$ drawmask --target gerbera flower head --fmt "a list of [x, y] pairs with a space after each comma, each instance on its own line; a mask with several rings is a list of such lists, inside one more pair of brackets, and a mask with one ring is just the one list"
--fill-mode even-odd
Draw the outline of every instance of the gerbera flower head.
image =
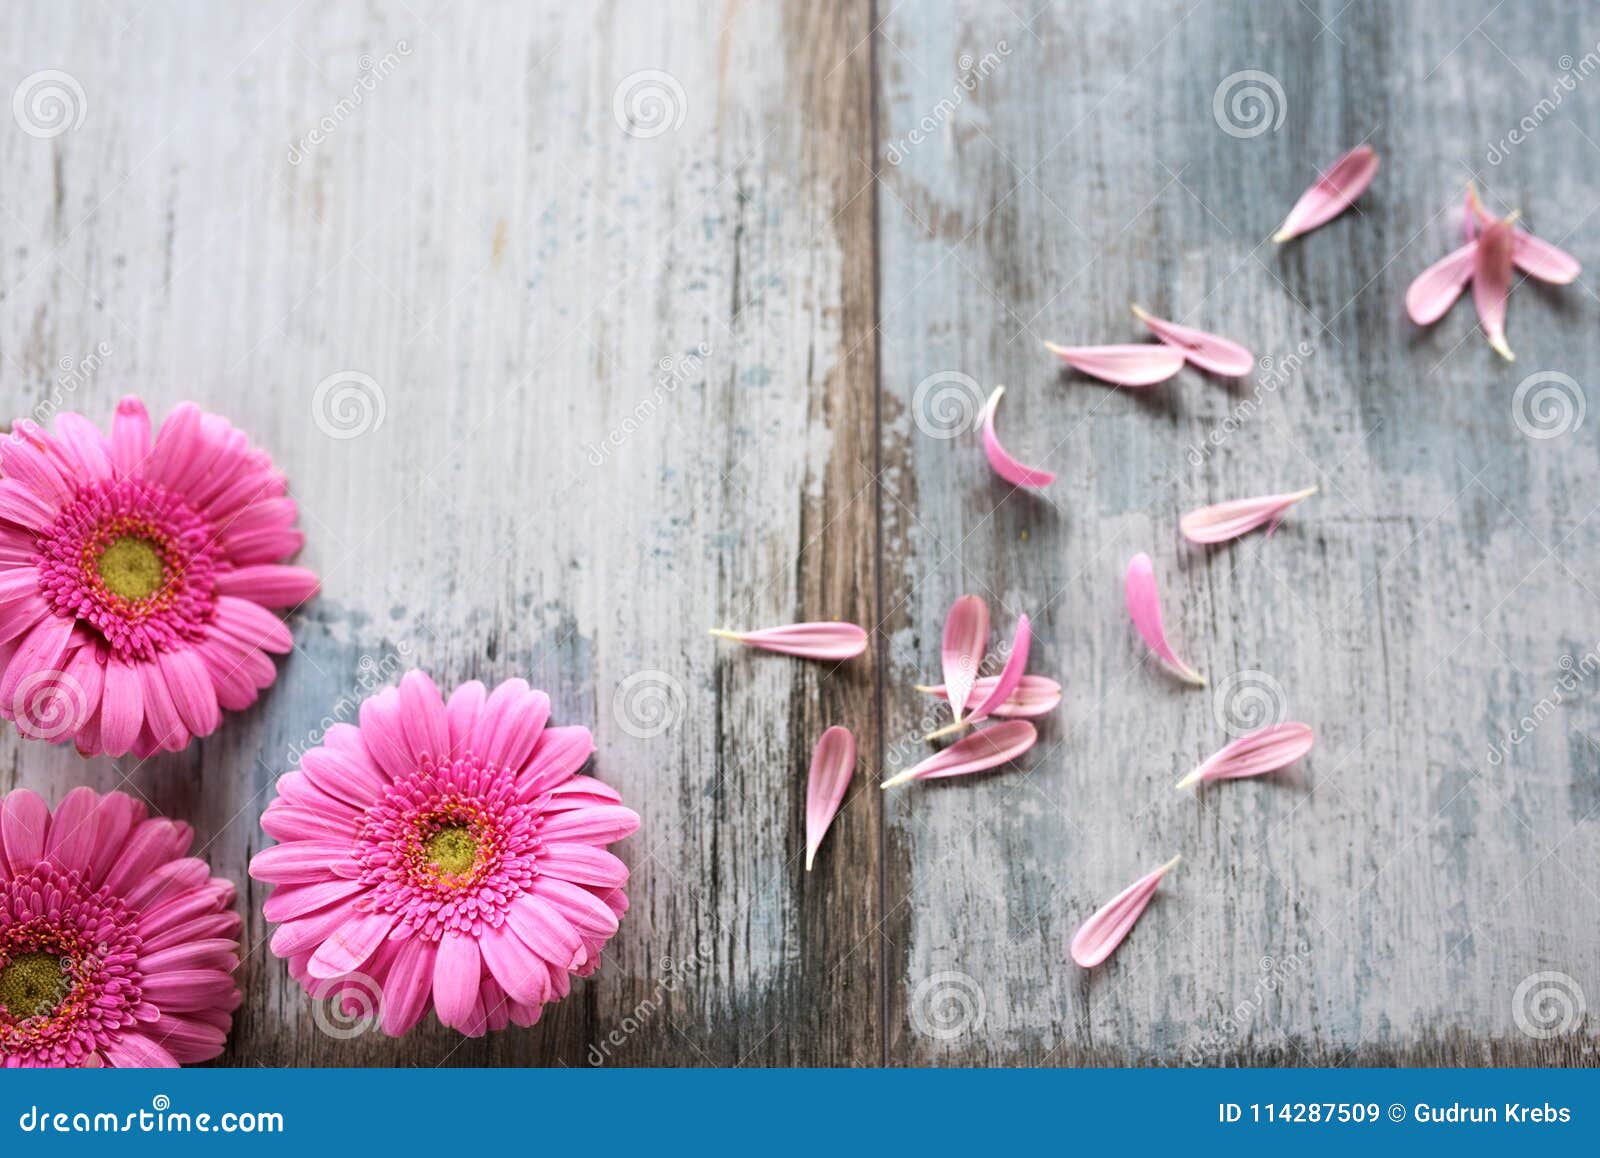
[[626, 909], [627, 867], [604, 847], [637, 831], [639, 820], [614, 790], [579, 771], [595, 749], [586, 727], [547, 727], [550, 698], [516, 678], [488, 691], [476, 680], [457, 688], [446, 703], [430, 676], [414, 671], [361, 705], [358, 725], [334, 724], [294, 770], [279, 779], [261, 827], [280, 843], [253, 858], [250, 875], [277, 886], [263, 907], [267, 920], [278, 925], [270, 945], [314, 997], [372, 1007], [385, 1033], [398, 1037], [434, 1008], [441, 1023], [471, 1035], [537, 1021], [544, 1003], [567, 996], [571, 975], [588, 976]]
[[23, 419], [0, 442], [0, 711], [26, 735], [52, 741], [72, 738], [85, 755], [176, 751], [219, 727], [222, 710], [244, 709], [276, 676], [270, 653], [286, 653], [293, 645], [284, 623], [267, 609], [295, 606], [316, 592], [313, 573], [284, 563], [302, 545], [295, 504], [269, 458], [225, 420], [184, 402], [154, 433], [144, 404], [129, 396], [118, 407], [108, 436], [75, 412], [58, 414], [52, 432]]
[[232, 975], [237, 966], [241, 919], [231, 909], [236, 891], [229, 881], [212, 877], [205, 861], [185, 856], [194, 835], [185, 823], [149, 817], [143, 804], [122, 792], [100, 795], [83, 786], [68, 793], [53, 814], [39, 796], [21, 788], [0, 799], [0, 1067], [167, 1067], [212, 1059], [222, 1051], [240, 995]]

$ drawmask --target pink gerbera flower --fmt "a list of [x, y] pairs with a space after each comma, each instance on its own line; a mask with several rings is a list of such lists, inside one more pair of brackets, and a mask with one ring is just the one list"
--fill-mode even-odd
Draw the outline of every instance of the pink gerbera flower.
[[378, 1016], [384, 1032], [397, 1037], [415, 1025], [432, 1006], [442, 1023], [476, 1037], [487, 1030], [535, 1023], [544, 1003], [567, 996], [571, 974], [590, 975], [626, 907], [627, 867], [603, 846], [635, 832], [640, 821], [612, 788], [577, 772], [595, 749], [584, 727], [546, 727], [550, 698], [516, 678], [488, 692], [475, 680], [456, 689], [446, 704], [429, 676], [417, 670], [361, 705], [358, 725], [334, 724], [321, 747], [304, 754], [300, 769], [281, 776], [261, 827], [281, 844], [257, 854], [249, 867], [252, 877], [277, 885], [263, 912], [277, 928], [270, 945], [313, 996], [361, 1002], [380, 992]]
[[185, 855], [194, 835], [186, 823], [148, 818], [144, 805], [124, 793], [98, 794], [83, 786], [68, 793], [53, 814], [38, 795], [19, 789], [0, 799], [0, 1064], [8, 1068], [85, 1066], [166, 1067], [212, 1059], [222, 1051], [240, 995], [232, 975], [237, 966], [241, 920], [231, 909], [236, 891], [229, 881], [211, 877], [206, 862]]
[[132, 396], [120, 402], [108, 437], [78, 413], [60, 413], [52, 433], [24, 419], [0, 443], [0, 715], [32, 737], [54, 741], [72, 737], [83, 754], [176, 751], [219, 727], [222, 711], [249, 706], [277, 674], [268, 652], [285, 653], [293, 646], [286, 626], [267, 609], [295, 606], [317, 591], [313, 573], [282, 563], [302, 546], [295, 504], [268, 457], [225, 420], [186, 402], [176, 408], [154, 437], [144, 404]]

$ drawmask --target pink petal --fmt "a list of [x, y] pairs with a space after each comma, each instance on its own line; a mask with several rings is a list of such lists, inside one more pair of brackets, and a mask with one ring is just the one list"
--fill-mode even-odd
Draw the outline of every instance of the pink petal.
[[1031, 629], [1028, 617], [1022, 614], [1019, 619], [1005, 666], [986, 695], [966, 717], [929, 734], [926, 738], [933, 739], [984, 719], [1009, 698], [1020, 682], [1025, 670], [1031, 646]]
[[1084, 968], [1093, 968], [1106, 960], [1128, 934], [1151, 900], [1162, 879], [1182, 858], [1174, 857], [1171, 861], [1136, 881], [1097, 911], [1078, 929], [1071, 942], [1070, 953], [1075, 963]]
[[809, 772], [806, 805], [806, 872], [811, 870], [816, 852], [841, 804], [855, 770], [857, 752], [855, 739], [849, 730], [841, 726], [832, 726], [824, 732], [815, 747]]
[[1055, 474], [1045, 470], [1027, 466], [1009, 454], [1000, 443], [995, 430], [995, 416], [999, 401], [1006, 388], [1000, 386], [995, 389], [986, 406], [983, 428], [983, 445], [989, 461], [995, 472], [1008, 482], [1017, 486], [1043, 488], [1055, 480]]
[[1288, 722], [1266, 727], [1232, 741], [1179, 781], [1176, 788], [1183, 789], [1203, 781], [1251, 777], [1278, 770], [1291, 764], [1311, 750], [1314, 740], [1311, 726], [1302, 723]]
[[[1007, 700], [991, 709], [989, 714], [996, 718], [1011, 718], [1034, 717], [1046, 714], [1057, 706], [1061, 699], [1061, 685], [1055, 680], [1035, 675], [1024, 675]], [[1000, 677], [990, 676], [977, 679], [972, 692], [981, 700], [987, 698]], [[945, 685], [930, 686], [918, 686], [915, 690], [943, 699], [947, 698]]]
[[714, 628], [710, 634], [758, 649], [810, 659], [840, 661], [856, 657], [864, 653], [868, 643], [867, 631], [857, 625], [834, 621], [796, 624], [745, 632]]
[[1047, 342], [1045, 347], [1079, 371], [1115, 384], [1132, 387], [1148, 386], [1169, 379], [1182, 368], [1185, 359], [1183, 352], [1164, 344], [1146, 344], [1064, 347]]
[[959, 721], [965, 708], [986, 650], [990, 627], [989, 611], [985, 602], [979, 595], [963, 595], [952, 604], [943, 627], [941, 646], [941, 661], [945, 685], [950, 691], [947, 697], [952, 706], [954, 718]]
[[1370, 145], [1360, 145], [1342, 156], [1303, 194], [1273, 238], [1275, 242], [1282, 243], [1312, 230], [1328, 222], [1348, 208], [1370, 185], [1379, 168], [1379, 157]]
[[[1547, 283], [1561, 285], [1570, 284], [1581, 272], [1581, 265], [1574, 257], [1552, 244], [1540, 239], [1517, 226], [1513, 234], [1513, 263], [1530, 276]], [[1469, 210], [1468, 223], [1469, 235], [1475, 235], [1477, 225], [1491, 223], [1494, 219], [1477, 197], [1475, 187], [1469, 182], [1467, 197]]]
[[1125, 592], [1128, 611], [1141, 637], [1162, 662], [1179, 677], [1198, 686], [1205, 686], [1205, 679], [1177, 657], [1169, 643], [1163, 626], [1160, 602], [1151, 559], [1146, 553], [1139, 553], [1130, 560], [1125, 579]]
[[1473, 280], [1473, 294], [1481, 324], [1491, 347], [1507, 361], [1514, 361], [1514, 355], [1506, 343], [1504, 327], [1507, 297], [1511, 286], [1513, 235], [1514, 224], [1517, 214], [1513, 214], [1504, 219], [1485, 226], [1478, 240]]
[[433, 993], [436, 1012], [441, 1023], [452, 1028], [459, 1028], [467, 1023], [475, 1003], [482, 975], [482, 962], [476, 941], [468, 934], [451, 930], [444, 933], [439, 942], [433, 973]]
[[1314, 486], [1297, 492], [1230, 501], [1196, 509], [1181, 517], [1180, 526], [1182, 534], [1192, 542], [1203, 544], [1221, 543], [1241, 536], [1265, 524], [1276, 525], [1288, 508], [1315, 493], [1318, 488]]
[[886, 789], [909, 781], [950, 777], [985, 771], [1007, 763], [1019, 757], [1037, 742], [1037, 732], [1033, 725], [1024, 720], [1009, 720], [974, 732], [933, 756], [883, 782], [880, 787]]
[[1478, 243], [1473, 240], [1456, 249], [1428, 268], [1413, 281], [1406, 294], [1406, 308], [1411, 320], [1418, 325], [1430, 325], [1444, 315], [1455, 302], [1471, 279], [1475, 268]]
[[1254, 355], [1245, 347], [1235, 342], [1204, 331], [1154, 317], [1136, 304], [1131, 307], [1134, 314], [1163, 342], [1181, 351], [1186, 359], [1203, 370], [1225, 377], [1242, 377], [1250, 374], [1255, 364]]

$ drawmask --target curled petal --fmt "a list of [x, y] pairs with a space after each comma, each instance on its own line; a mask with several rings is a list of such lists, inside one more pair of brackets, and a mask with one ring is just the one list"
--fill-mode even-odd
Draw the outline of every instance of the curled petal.
[[1321, 226], [1347, 209], [1370, 185], [1379, 168], [1379, 157], [1370, 145], [1360, 145], [1340, 157], [1302, 196], [1292, 209], [1273, 239], [1280, 244]]
[[1514, 355], [1506, 342], [1504, 328], [1507, 296], [1511, 287], [1513, 231], [1517, 213], [1504, 219], [1484, 226], [1478, 241], [1473, 279], [1473, 294], [1482, 327], [1492, 348], [1507, 361], [1514, 361]]
[[1413, 322], [1419, 325], [1430, 325], [1444, 315], [1459, 297], [1472, 278], [1476, 262], [1478, 243], [1473, 240], [1456, 249], [1428, 268], [1416, 278], [1408, 289], [1405, 300], [1408, 314]]
[[989, 611], [983, 599], [975, 595], [965, 595], [956, 600], [947, 615], [942, 634], [941, 661], [945, 684], [951, 691], [948, 697], [955, 719], [959, 721], [965, 708], [986, 649], [990, 627]]
[[809, 772], [806, 805], [806, 872], [811, 870], [816, 852], [839, 808], [854, 772], [857, 754], [856, 743], [852, 733], [842, 726], [834, 726], [825, 731], [815, 747]]
[[1296, 722], [1287, 722], [1268, 726], [1232, 741], [1189, 773], [1175, 786], [1180, 790], [1205, 781], [1257, 776], [1287, 767], [1310, 751], [1315, 740], [1310, 725]]
[[1204, 678], [1177, 657], [1169, 643], [1164, 629], [1158, 592], [1151, 559], [1147, 554], [1141, 552], [1131, 559], [1126, 572], [1125, 592], [1128, 611], [1139, 633], [1154, 654], [1175, 674], [1186, 681], [1199, 686], [1205, 686]]
[[1316, 486], [1296, 492], [1235, 500], [1196, 509], [1184, 515], [1180, 521], [1181, 533], [1192, 542], [1202, 544], [1221, 543], [1241, 536], [1265, 524], [1276, 525], [1288, 508], [1317, 492]]
[[810, 659], [837, 661], [857, 657], [866, 650], [868, 639], [867, 632], [856, 624], [828, 621], [789, 625], [747, 632], [713, 629], [710, 634], [758, 649]]
[[1037, 741], [1037, 732], [1033, 725], [1024, 720], [1009, 720], [974, 732], [933, 756], [883, 782], [880, 787], [886, 789], [909, 781], [942, 778], [985, 771], [1012, 761], [1032, 747]]
[[[1514, 265], [1532, 277], [1551, 284], [1564, 285], [1573, 282], [1581, 272], [1581, 265], [1574, 257], [1552, 244], [1537, 237], [1517, 226], [1513, 233], [1512, 257]], [[1468, 209], [1467, 226], [1470, 235], [1475, 235], [1478, 226], [1492, 223], [1494, 219], [1478, 198], [1473, 184], [1469, 182], [1467, 196]]]
[[968, 714], [966, 718], [930, 734], [927, 738], [932, 739], [969, 724], [973, 724], [992, 714], [994, 708], [1006, 701], [1019, 684], [1025, 671], [1031, 646], [1031, 629], [1028, 617], [1022, 614], [1019, 619], [1005, 666], [988, 692]]
[[[989, 715], [996, 718], [1026, 718], [1044, 715], [1058, 706], [1062, 697], [1061, 684], [1045, 676], [1024, 675], [1016, 687], [1005, 701], [990, 709]], [[975, 682], [972, 692], [981, 702], [989, 697], [999, 680], [997, 676], [981, 677]], [[943, 699], [947, 698], [945, 685], [919, 686], [915, 690]]]
[[1115, 384], [1132, 387], [1148, 386], [1168, 379], [1180, 370], [1184, 362], [1184, 354], [1173, 346], [1142, 344], [1066, 347], [1047, 342], [1046, 347], [1065, 362], [1081, 372]]
[[1175, 856], [1171, 861], [1134, 882], [1085, 921], [1075, 934], [1070, 945], [1070, 953], [1075, 963], [1084, 968], [1092, 968], [1105, 961], [1125, 938], [1150, 902], [1163, 877], [1180, 862], [1181, 857]]
[[987, 404], [983, 427], [983, 445], [989, 461], [995, 472], [1007, 481], [1017, 486], [1041, 488], [1053, 482], [1056, 477], [1054, 473], [1025, 465], [1008, 453], [998, 439], [995, 428], [995, 417], [998, 403], [1006, 388], [1000, 386], [995, 389]]
[[1245, 347], [1228, 339], [1200, 330], [1154, 317], [1136, 304], [1131, 307], [1134, 314], [1163, 342], [1181, 351], [1186, 359], [1203, 370], [1225, 377], [1241, 377], [1250, 374], [1254, 366], [1254, 355]]

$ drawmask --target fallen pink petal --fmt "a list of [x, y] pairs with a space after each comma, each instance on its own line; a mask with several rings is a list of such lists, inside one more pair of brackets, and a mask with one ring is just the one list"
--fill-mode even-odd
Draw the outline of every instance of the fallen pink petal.
[[1070, 954], [1075, 963], [1084, 968], [1092, 968], [1104, 962], [1126, 937], [1149, 904], [1164, 876], [1180, 862], [1182, 856], [1175, 856], [1167, 863], [1136, 881], [1098, 910], [1077, 930], [1070, 944]]
[[803, 623], [743, 632], [712, 628], [711, 635], [757, 649], [809, 659], [839, 661], [854, 658], [864, 653], [868, 643], [867, 631], [857, 625], [841, 622], [828, 621]]
[[1408, 314], [1413, 322], [1419, 325], [1429, 325], [1441, 318], [1456, 301], [1472, 278], [1476, 262], [1478, 242], [1471, 240], [1425, 270], [1416, 278], [1408, 289], [1405, 300]]
[[968, 714], [964, 720], [959, 720], [927, 736], [932, 739], [969, 724], [973, 724], [989, 716], [997, 706], [1005, 702], [1020, 683], [1025, 671], [1031, 647], [1031, 626], [1027, 616], [1022, 614], [1019, 618], [1005, 666], [988, 692]]
[[1279, 770], [1295, 762], [1312, 749], [1314, 741], [1313, 729], [1304, 723], [1287, 722], [1266, 727], [1232, 741], [1179, 781], [1175, 788], [1181, 790], [1206, 781], [1252, 777]]
[[[996, 718], [1030, 718], [1046, 714], [1059, 705], [1062, 697], [1061, 685], [1056, 680], [1036, 675], [1024, 675], [1007, 699], [990, 710], [989, 715]], [[971, 693], [981, 702], [988, 698], [999, 681], [999, 676], [987, 676], [976, 681]], [[942, 699], [947, 698], [945, 685], [918, 685], [915, 690]]]
[[1378, 170], [1380, 162], [1375, 150], [1370, 145], [1360, 145], [1343, 155], [1302, 195], [1273, 237], [1274, 242], [1283, 243], [1317, 228], [1338, 216], [1351, 206], [1370, 185]]
[[942, 673], [955, 720], [961, 719], [986, 650], [990, 628], [989, 610], [981, 596], [966, 595], [957, 599], [948, 611], [943, 630], [941, 648]]
[[1180, 530], [1187, 539], [1198, 544], [1217, 544], [1240, 537], [1265, 524], [1275, 526], [1289, 508], [1317, 492], [1318, 488], [1314, 486], [1296, 492], [1229, 501], [1193, 510], [1180, 518]]
[[1224, 377], [1244, 377], [1252, 372], [1255, 362], [1254, 355], [1245, 347], [1228, 339], [1197, 329], [1155, 317], [1136, 304], [1131, 307], [1133, 313], [1164, 343], [1180, 351], [1189, 362], [1206, 371]]
[[999, 441], [995, 428], [996, 409], [1005, 389], [1002, 385], [996, 388], [987, 403], [983, 427], [983, 445], [990, 464], [999, 476], [1016, 486], [1042, 488], [1055, 481], [1055, 473], [1025, 465], [1008, 453]]
[[1159, 596], [1151, 559], [1142, 551], [1131, 559], [1126, 572], [1125, 592], [1128, 611], [1140, 635], [1154, 654], [1178, 677], [1197, 686], [1205, 686], [1205, 679], [1177, 656], [1169, 642], [1164, 628]]
[[[1558, 247], [1537, 237], [1519, 226], [1513, 228], [1512, 260], [1515, 266], [1532, 277], [1550, 284], [1565, 285], [1574, 281], [1581, 272], [1581, 265], [1575, 258]], [[1495, 220], [1478, 198], [1474, 186], [1469, 182], [1467, 195], [1469, 236], [1476, 236], [1477, 226], [1491, 224]]]
[[1142, 344], [1066, 347], [1046, 342], [1046, 347], [1069, 365], [1086, 374], [1114, 384], [1131, 387], [1149, 386], [1171, 378], [1182, 368], [1185, 360], [1183, 352], [1165, 344]]
[[808, 777], [806, 804], [806, 871], [811, 871], [816, 853], [844, 798], [855, 769], [857, 753], [855, 737], [846, 727], [832, 726], [824, 732], [814, 749]]
[[910, 781], [944, 778], [986, 771], [1011, 762], [1032, 747], [1037, 742], [1037, 731], [1033, 725], [1024, 720], [1008, 720], [974, 732], [928, 759], [898, 773], [880, 785], [884, 790]]
[[1506, 302], [1511, 287], [1513, 231], [1517, 213], [1484, 226], [1477, 243], [1476, 260], [1473, 276], [1473, 296], [1482, 327], [1492, 349], [1508, 362], [1516, 360], [1505, 339]]

